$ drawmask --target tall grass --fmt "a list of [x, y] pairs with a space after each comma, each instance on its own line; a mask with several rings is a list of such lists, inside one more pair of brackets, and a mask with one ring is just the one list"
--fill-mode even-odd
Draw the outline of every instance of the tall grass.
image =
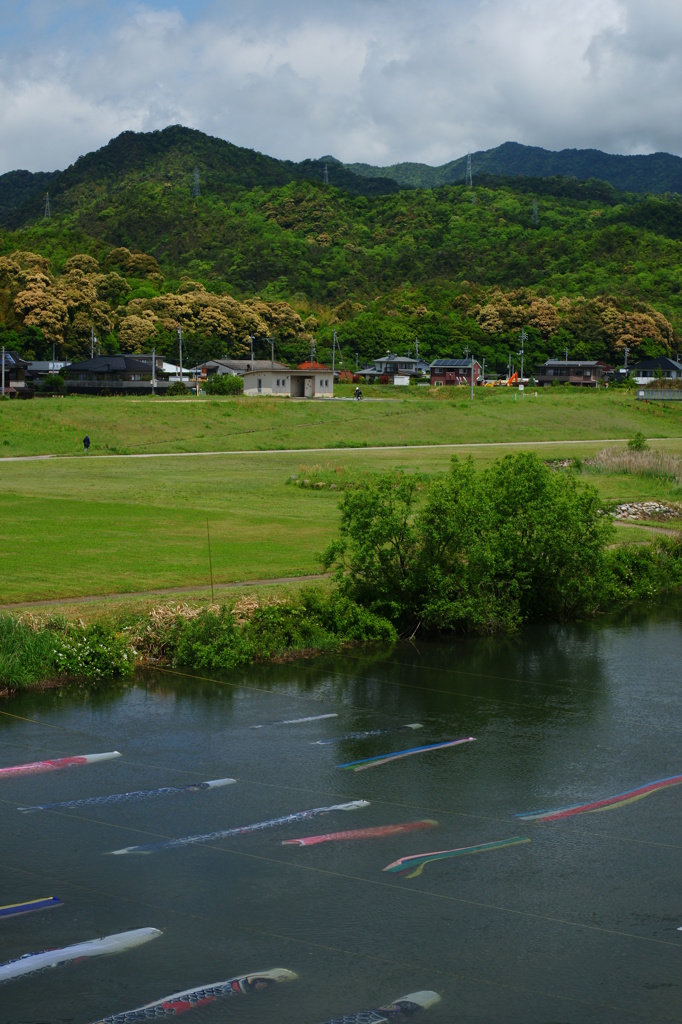
[[0, 684], [15, 689], [25, 688], [44, 680], [54, 673], [52, 662], [54, 639], [50, 631], [34, 629], [24, 622], [9, 615], [0, 615]]
[[593, 458], [584, 460], [584, 465], [595, 471], [603, 473], [621, 473], [670, 480], [682, 488], [682, 458], [659, 450], [648, 450], [640, 451], [618, 448], [620, 449], [605, 449], [599, 452]]

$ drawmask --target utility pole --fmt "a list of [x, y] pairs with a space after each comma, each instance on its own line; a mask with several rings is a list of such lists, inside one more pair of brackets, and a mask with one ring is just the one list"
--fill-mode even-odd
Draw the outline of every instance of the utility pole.
[[359, 355], [357, 351], [355, 354], [355, 361], [356, 367], [355, 365], [356, 373], [357, 373], [359, 369]]
[[415, 343], [416, 357], [418, 361], [419, 359], [419, 344], [418, 337], [415, 337]]
[[179, 347], [179, 351], [180, 373], [180, 381], [182, 384], [183, 380], [182, 353], [182, 330], [181, 326], [178, 327]]
[[56, 358], [55, 353], [56, 347], [55, 342], [53, 342], [52, 351], [52, 364], [51, 373], [54, 374], [56, 373], [55, 362]]
[[470, 397], [473, 402], [474, 395], [474, 358], [472, 353], [470, 364]]
[[155, 395], [156, 383], [156, 371], [155, 350], [155, 346], [152, 351], [152, 395]]
[[521, 343], [521, 347], [519, 353], [521, 360], [521, 369], [520, 376], [521, 382], [523, 379], [523, 370], [524, 348], [524, 343], [527, 339], [527, 335], [524, 328], [522, 328], [520, 337]]
[[274, 338], [270, 337], [267, 340], [269, 341], [271, 349], [271, 370], [274, 370]]
[[91, 328], [91, 358], [94, 358], [94, 351], [95, 343], [96, 339], [94, 333], [94, 324]]
[[627, 346], [626, 346], [624, 350], [625, 359], [624, 362], [624, 368], [627, 369], [627, 359], [629, 350]]
[[485, 379], [485, 357], [483, 357], [482, 364], [482, 373], [481, 378], [484, 383]]
[[1, 382], [1, 392], [3, 398], [5, 395], [5, 347], [3, 344], [2, 349], [2, 359]]
[[568, 350], [566, 346], [565, 351], [565, 361], [567, 364], [568, 360]]
[[310, 368], [312, 372], [313, 367], [315, 347], [315, 342], [314, 338], [311, 338], [310, 359]]
[[254, 370], [253, 362], [254, 364], [254, 339], [253, 335], [249, 335], [250, 346], [251, 360], [251, 369]]

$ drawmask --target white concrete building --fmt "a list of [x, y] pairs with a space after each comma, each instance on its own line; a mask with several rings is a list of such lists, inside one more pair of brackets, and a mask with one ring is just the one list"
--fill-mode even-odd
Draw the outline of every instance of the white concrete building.
[[267, 369], [249, 370], [242, 374], [244, 382], [244, 395], [249, 396], [269, 395], [299, 398], [333, 398], [333, 374], [331, 369], [322, 368], [306, 369], [270, 369], [269, 364]]

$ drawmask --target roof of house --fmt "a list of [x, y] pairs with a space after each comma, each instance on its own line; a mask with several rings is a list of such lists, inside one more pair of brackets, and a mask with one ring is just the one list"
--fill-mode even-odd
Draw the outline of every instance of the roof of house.
[[583, 367], [606, 367], [606, 364], [600, 360], [567, 360], [552, 358], [547, 360], [538, 368], [547, 367], [545, 368], [568, 367], [578, 368]]
[[417, 363], [420, 361], [412, 357], [398, 355], [396, 354], [388, 353], [384, 356], [374, 359], [374, 363], [391, 362], [398, 360], [405, 362]]
[[259, 360], [243, 359], [245, 360], [227, 359], [212, 359], [200, 363], [197, 368], [224, 366], [232, 370], [237, 373], [241, 373], [252, 370], [259, 371], [263, 371], [272, 369], [279, 370], [288, 370], [289, 368], [286, 364], [268, 359]]
[[123, 355], [101, 355], [80, 362], [72, 363], [65, 367], [68, 371], [99, 373], [116, 372], [126, 372], [149, 373], [150, 369], [149, 365], [131, 356]]
[[28, 363], [20, 357], [16, 351], [5, 350], [4, 356], [5, 366], [27, 367]]
[[[473, 356], [468, 358], [443, 358], [434, 360], [430, 365], [432, 369], [434, 367], [446, 368], [467, 369], [471, 367], [472, 360]], [[476, 363], [478, 362], [474, 357], [473, 362]]]
[[659, 369], [663, 370], [670, 369], [682, 373], [682, 363], [665, 356], [663, 357], [651, 358], [639, 361], [635, 364], [634, 369], [639, 370], [639, 369], [654, 370]]
[[53, 370], [58, 370], [68, 365], [67, 361], [37, 360], [33, 360], [27, 363], [27, 369], [33, 373], [48, 373]]

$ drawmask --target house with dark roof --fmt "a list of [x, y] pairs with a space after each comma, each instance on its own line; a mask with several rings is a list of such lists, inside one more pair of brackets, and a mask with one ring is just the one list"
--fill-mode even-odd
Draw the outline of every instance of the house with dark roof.
[[656, 358], [641, 360], [632, 367], [630, 376], [638, 384], [647, 384], [657, 379], [675, 380], [682, 379], [682, 363], [667, 357], [660, 357]]
[[465, 384], [470, 386], [473, 364], [473, 376], [475, 385], [482, 376], [482, 368], [477, 360], [469, 358], [441, 358], [433, 361], [430, 365], [430, 382], [432, 386], [453, 385]]
[[534, 375], [539, 385], [544, 386], [556, 383], [561, 384], [568, 383], [577, 386], [583, 386], [596, 387], [610, 370], [607, 363], [597, 360], [571, 360], [549, 359], [539, 367]]
[[[93, 394], [109, 393], [122, 394], [151, 394], [153, 384], [151, 362], [140, 360], [130, 355], [101, 355], [93, 358], [69, 364], [62, 371], [66, 384], [66, 391], [70, 393]], [[168, 380], [156, 371], [155, 389], [160, 392], [168, 388]]]
[[404, 378], [406, 383], [410, 378], [421, 376], [421, 361], [411, 357], [387, 353], [387, 355], [374, 360], [374, 367], [367, 367], [358, 371], [358, 375], [363, 377], [367, 380], [380, 380], [383, 376], [395, 383], [395, 377]]
[[287, 366], [280, 362], [268, 359], [262, 360], [241, 359], [224, 359], [213, 359], [207, 360], [188, 370], [193, 378], [196, 374], [201, 382], [213, 376], [227, 374], [235, 376], [242, 376], [248, 371], [287, 370]]

